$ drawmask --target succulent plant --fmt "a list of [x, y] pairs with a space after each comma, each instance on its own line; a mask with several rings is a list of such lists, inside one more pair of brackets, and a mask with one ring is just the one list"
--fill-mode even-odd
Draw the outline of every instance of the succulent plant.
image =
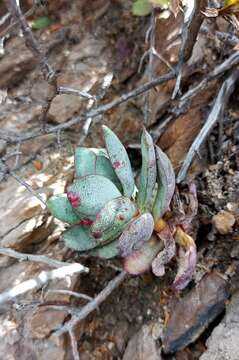
[[63, 232], [63, 239], [66, 246], [72, 249], [105, 259], [109, 259], [117, 256], [122, 257], [125, 270], [131, 274], [138, 275], [152, 268], [153, 273], [157, 276], [163, 276], [165, 272], [165, 265], [169, 263], [174, 256], [178, 258], [179, 268], [173, 286], [177, 290], [183, 289], [191, 279], [196, 263], [196, 247], [192, 237], [185, 232], [185, 224], [172, 216], [165, 220], [165, 216], [168, 212], [175, 189], [175, 177], [172, 165], [168, 157], [158, 146], [154, 145], [152, 138], [144, 128], [141, 140], [142, 164], [138, 190], [136, 187], [130, 161], [126, 150], [114, 132], [107, 127], [103, 125], [103, 133], [106, 149], [100, 149], [77, 147], [75, 154], [75, 178], [73, 182], [67, 189], [67, 193], [51, 197], [47, 203], [48, 208], [52, 215], [70, 226]]

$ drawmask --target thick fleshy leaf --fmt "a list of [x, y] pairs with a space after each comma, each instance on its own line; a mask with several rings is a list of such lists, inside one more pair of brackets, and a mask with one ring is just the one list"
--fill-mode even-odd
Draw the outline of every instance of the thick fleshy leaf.
[[98, 175], [89, 175], [75, 180], [72, 185], [68, 187], [67, 195], [70, 202], [72, 206], [79, 214], [83, 214], [87, 217], [96, 215], [105, 204], [109, 201], [113, 199], [121, 196], [120, 192], [114, 184], [108, 179], [102, 176]]
[[153, 208], [153, 214], [155, 223], [156, 225], [159, 220], [169, 208], [170, 203], [175, 189], [175, 176], [173, 168], [171, 163], [169, 159], [165, 153], [157, 146], [155, 146], [156, 157], [157, 167], [157, 179], [158, 187], [156, 196]]
[[82, 251], [86, 251], [94, 248], [98, 246], [98, 244], [94, 238], [92, 236], [89, 230], [89, 227], [87, 227], [79, 225], [75, 225], [67, 230], [63, 233], [63, 239], [66, 246], [67, 247], [75, 250]]
[[95, 248], [95, 249], [89, 252], [90, 255], [98, 257], [104, 259], [110, 259], [115, 257], [119, 255], [119, 251], [117, 247], [117, 240], [115, 240], [103, 246]]
[[95, 174], [95, 170], [96, 154], [95, 149], [82, 147], [77, 147], [75, 153], [75, 173], [76, 177], [81, 177]]
[[157, 254], [162, 248], [162, 244], [157, 237], [153, 235], [149, 241], [144, 244], [141, 248], [125, 258], [124, 261], [124, 270], [133, 275], [138, 275], [150, 269], [153, 260]]
[[118, 138], [114, 133], [114, 132], [107, 127], [103, 126], [104, 139], [109, 157], [114, 170], [116, 174], [120, 181], [123, 188], [123, 194], [130, 198], [133, 194], [135, 187], [133, 174], [129, 158], [125, 148]]
[[60, 195], [52, 196], [47, 202], [47, 207], [53, 216], [60, 220], [69, 224], [75, 224], [79, 222], [81, 218], [81, 216], [75, 212], [70, 203], [65, 193]]
[[89, 175], [100, 175], [106, 177], [112, 181], [118, 188], [121, 192], [122, 188], [120, 183], [115, 173], [107, 154], [107, 151], [104, 149], [77, 147], [75, 153], [75, 167], [76, 177], [81, 177]]
[[188, 284], [191, 280], [196, 267], [197, 259], [197, 254], [196, 245], [192, 237], [186, 233], [178, 226], [175, 236], [175, 240], [180, 247], [179, 250], [178, 267], [178, 271], [174, 281], [173, 286], [172, 284], [173, 289], [178, 291], [184, 289]]
[[157, 171], [156, 164], [155, 150], [154, 147], [153, 140], [149, 133], [144, 128], [141, 140], [142, 164], [141, 172], [140, 177], [140, 182], [139, 191], [137, 196], [137, 200], [139, 207], [142, 211], [151, 211], [151, 206], [153, 194], [156, 182], [156, 175]]
[[109, 201], [100, 211], [97, 215], [96, 218], [91, 227], [92, 236], [96, 236], [97, 242], [104, 242], [110, 239], [114, 239], [120, 235], [122, 231], [129, 222], [136, 214], [137, 210], [135, 204], [128, 198], [124, 197], [120, 197]]
[[121, 256], [125, 257], [131, 254], [136, 250], [140, 249], [140, 247], [149, 240], [153, 232], [154, 227], [154, 223], [152, 215], [150, 213], [146, 213], [132, 220], [126, 227], [119, 238], [118, 245], [120, 252]]
[[97, 155], [96, 158], [96, 174], [99, 175], [106, 177], [112, 181], [117, 187], [120, 191], [121, 193], [122, 189], [122, 186], [114, 170], [110, 161], [106, 155]]
[[157, 276], [163, 276], [165, 273], [165, 265], [169, 263], [176, 253], [176, 246], [175, 241], [168, 225], [162, 231], [157, 234], [158, 237], [162, 240], [164, 245], [164, 249], [160, 252], [158, 254], [155, 258], [152, 263], [152, 272]]

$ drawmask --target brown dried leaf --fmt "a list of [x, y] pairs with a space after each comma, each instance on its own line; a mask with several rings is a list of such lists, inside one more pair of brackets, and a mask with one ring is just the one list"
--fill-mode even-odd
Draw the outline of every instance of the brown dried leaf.
[[169, 226], [166, 226], [161, 232], [157, 234], [159, 238], [163, 241], [164, 245], [164, 249], [160, 252], [159, 253], [152, 263], [152, 269], [153, 273], [157, 276], [163, 276], [165, 273], [165, 265], [170, 262], [173, 257], [174, 257], [176, 252], [176, 248], [175, 241], [170, 230]]

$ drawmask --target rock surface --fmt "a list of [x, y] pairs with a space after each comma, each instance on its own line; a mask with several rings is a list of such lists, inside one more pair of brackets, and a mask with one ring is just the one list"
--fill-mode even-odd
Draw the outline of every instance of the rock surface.
[[227, 283], [223, 278], [214, 272], [213, 272], [204, 276], [197, 287], [192, 290], [185, 296], [173, 304], [173, 309], [162, 337], [163, 349], [166, 354], [173, 353], [182, 349], [197, 339], [214, 319], [224, 310], [225, 302], [229, 295], [227, 289]]
[[211, 335], [206, 344], [208, 349], [200, 358], [200, 360], [238, 360], [239, 356], [239, 341], [238, 343], [239, 335], [239, 291], [233, 297], [226, 309], [226, 315], [223, 320], [213, 331]]
[[161, 353], [160, 349], [158, 349], [156, 342], [152, 336], [152, 327], [149, 325], [144, 325], [140, 330], [140, 331], [133, 336], [129, 342], [122, 360], [162, 360], [160, 352]]

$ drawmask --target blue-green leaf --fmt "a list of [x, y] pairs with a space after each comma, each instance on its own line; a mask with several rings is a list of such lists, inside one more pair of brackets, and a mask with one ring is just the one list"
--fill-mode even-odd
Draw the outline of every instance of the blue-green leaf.
[[89, 254], [103, 259], [110, 259], [115, 257], [119, 255], [119, 251], [117, 247], [117, 240], [115, 240], [113, 241], [100, 247], [95, 248], [95, 249], [90, 251]]
[[155, 150], [154, 147], [153, 140], [149, 133], [144, 129], [142, 134], [141, 141], [142, 163], [140, 178], [140, 182], [139, 191], [137, 197], [137, 201], [139, 206], [142, 211], [150, 211], [151, 209], [153, 193], [155, 187], [156, 181], [156, 175], [157, 171], [156, 164]]
[[118, 246], [120, 250], [120, 254], [124, 257], [130, 255], [136, 250], [140, 249], [144, 243], [148, 241], [153, 233], [154, 225], [153, 216], [149, 213], [145, 213], [140, 216], [132, 220], [126, 227], [123, 231], [120, 237], [119, 236]]
[[76, 177], [81, 177], [95, 174], [95, 168], [96, 154], [94, 150], [98, 149], [94, 149], [82, 147], [77, 147], [75, 153], [75, 171]]
[[118, 178], [115, 173], [107, 154], [106, 150], [104, 149], [77, 147], [75, 153], [75, 167], [76, 177], [82, 177], [88, 175], [100, 175], [106, 177], [112, 181], [118, 188], [121, 192], [122, 188]]
[[98, 175], [88, 175], [75, 180], [72, 185], [68, 187], [67, 195], [70, 202], [75, 211], [80, 214], [91, 217], [97, 214], [106, 203], [111, 200], [122, 195], [114, 184], [108, 179], [102, 176]]
[[125, 197], [118, 197], [106, 203], [104, 207], [100, 211], [97, 215], [96, 218], [91, 227], [92, 234], [95, 234], [99, 242], [104, 242], [110, 239], [114, 239], [119, 236], [126, 225], [136, 214], [137, 210], [135, 204], [129, 199]]
[[175, 189], [175, 176], [173, 168], [171, 162], [165, 153], [157, 146], [155, 146], [156, 157], [157, 167], [157, 179], [158, 187], [156, 196], [153, 208], [153, 214], [155, 223], [156, 225], [159, 220], [169, 208], [170, 203]]
[[79, 225], [75, 225], [70, 228], [63, 233], [63, 239], [66, 246], [72, 249], [79, 251], [86, 251], [95, 248], [98, 244], [91, 234], [88, 227], [83, 226]]
[[114, 170], [116, 174], [120, 181], [123, 188], [123, 194], [130, 198], [133, 194], [135, 187], [133, 174], [129, 158], [125, 148], [118, 138], [114, 132], [107, 127], [103, 126], [104, 139], [109, 157]]
[[60, 195], [52, 196], [47, 202], [47, 207], [53, 216], [60, 220], [69, 224], [75, 224], [79, 222], [81, 218], [81, 216], [75, 212], [70, 203], [65, 193]]

